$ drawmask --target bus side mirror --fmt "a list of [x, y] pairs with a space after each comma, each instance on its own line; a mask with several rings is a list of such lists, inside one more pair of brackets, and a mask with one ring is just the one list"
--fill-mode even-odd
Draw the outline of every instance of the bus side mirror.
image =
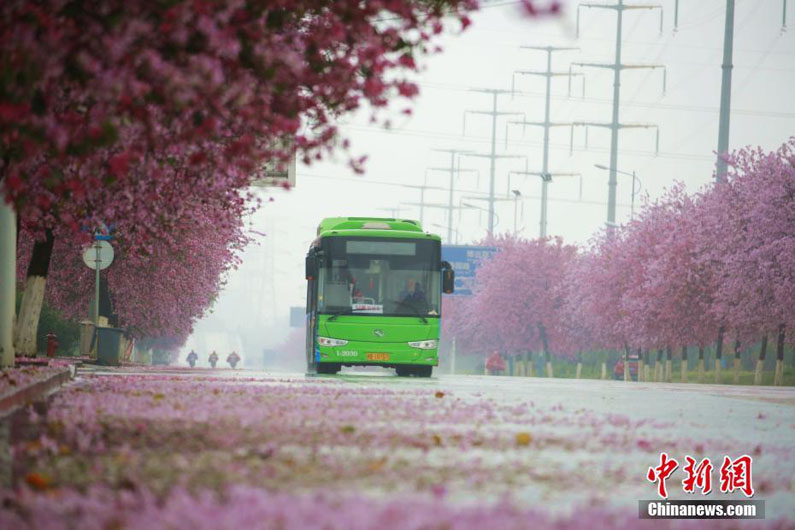
[[443, 260], [442, 264], [442, 292], [446, 294], [452, 294], [454, 291], [454, 280], [455, 276], [454, 271], [451, 266], [449, 262]]
[[312, 252], [307, 255], [305, 259], [305, 280], [312, 280], [316, 279], [317, 275], [317, 262], [315, 253]]

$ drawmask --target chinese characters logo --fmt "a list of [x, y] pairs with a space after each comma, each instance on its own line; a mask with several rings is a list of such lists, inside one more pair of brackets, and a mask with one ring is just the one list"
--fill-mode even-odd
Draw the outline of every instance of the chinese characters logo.
[[[731, 493], [738, 489], [747, 497], [752, 497], [754, 493], [752, 482], [752, 458], [746, 454], [732, 460], [729, 456], [725, 456], [719, 471], [720, 489], [721, 493]], [[712, 477], [713, 465], [708, 457], [698, 462], [692, 456], [686, 455], [683, 470], [686, 476], [682, 481], [683, 490], [688, 493], [695, 493], [697, 488], [704, 496], [712, 492]], [[657, 493], [662, 499], [667, 499], [668, 495], [666, 480], [671, 477], [679, 466], [679, 462], [663, 451], [660, 455], [660, 462], [658, 466], [648, 468], [646, 477], [648, 481], [657, 484]]]

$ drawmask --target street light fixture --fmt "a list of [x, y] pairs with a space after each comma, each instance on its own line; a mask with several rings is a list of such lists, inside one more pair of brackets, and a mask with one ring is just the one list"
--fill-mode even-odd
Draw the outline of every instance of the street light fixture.
[[458, 244], [460, 239], [459, 234], [460, 236], [459, 230], [450, 226], [445, 225], [438, 223], [432, 223], [431, 226], [447, 230], [449, 230], [454, 233], [455, 233], [455, 244]]
[[[631, 208], [631, 219], [634, 219], [634, 202], [636, 194], [640, 192], [641, 187], [641, 183], [640, 179], [636, 177], [634, 169], [631, 173], [613, 168], [600, 164], [594, 164], [594, 168], [595, 167], [599, 169], [608, 171], [613, 170], [617, 173], [632, 177], [632, 185]], [[638, 185], [636, 190], [635, 184], [637, 180]]]
[[[462, 206], [479, 210], [485, 212], [490, 212], [490, 210], [485, 208], [480, 207], [469, 203], [461, 202]], [[496, 227], [500, 222], [500, 219], [498, 214], [495, 211], [491, 213], [493, 213], [495, 220], [494, 226]], [[500, 199], [495, 199], [498, 200]]]
[[513, 231], [515, 239], [517, 236], [517, 225], [518, 203], [521, 196], [521, 192], [516, 189], [511, 190], [514, 195], [514, 229]]

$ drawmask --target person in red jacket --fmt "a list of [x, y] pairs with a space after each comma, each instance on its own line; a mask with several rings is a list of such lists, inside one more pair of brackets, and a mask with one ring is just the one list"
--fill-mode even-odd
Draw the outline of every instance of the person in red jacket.
[[498, 373], [502, 373], [506, 370], [506, 366], [505, 362], [498, 351], [494, 351], [486, 360], [486, 364], [485, 365], [486, 369], [490, 375], [497, 375]]

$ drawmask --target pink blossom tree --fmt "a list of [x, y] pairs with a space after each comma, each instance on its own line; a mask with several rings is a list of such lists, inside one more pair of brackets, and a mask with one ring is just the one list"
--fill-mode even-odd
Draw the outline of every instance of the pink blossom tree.
[[713, 235], [710, 258], [722, 262], [722, 275], [717, 287], [715, 311], [725, 317], [727, 324], [743, 342], [752, 342], [761, 336], [762, 343], [755, 376], [756, 384], [761, 383], [761, 369], [766, 354], [768, 335], [776, 336], [778, 382], [781, 378], [784, 344], [793, 342], [792, 331], [795, 321], [792, 309], [792, 301], [795, 297], [795, 215], [795, 137], [773, 152], [747, 148], [728, 156], [730, 169], [728, 182], [716, 187], [705, 202], [704, 230], [711, 230]]
[[[118, 316], [119, 324], [135, 337], [170, 337], [182, 343], [191, 332], [193, 323], [210, 306], [223, 284], [225, 273], [238, 264], [240, 252], [249, 239], [242, 233], [240, 219], [236, 224], [216, 225], [213, 212], [206, 212], [202, 223], [195, 220], [176, 225], [177, 235], [172, 239], [161, 239], [151, 242], [149, 254], [128, 252], [122, 242], [114, 242], [116, 253], [113, 264], [102, 274], [107, 283], [114, 314]], [[57, 238], [51, 255], [54, 263], [46, 293], [49, 302], [66, 316], [76, 319], [83, 317], [92, 297], [94, 274], [81, 260], [81, 247], [74, 245], [69, 238]], [[33, 240], [30, 234], [24, 233], [20, 247], [22, 252], [32, 252]]]
[[564, 346], [564, 340], [559, 334], [563, 308], [563, 290], [561, 285], [566, 275], [566, 270], [576, 251], [575, 247], [563, 244], [561, 239], [525, 240], [504, 237], [493, 242], [501, 249], [494, 257], [479, 268], [477, 274], [477, 290], [471, 305], [472, 326], [481, 339], [512, 356], [530, 350], [543, 351], [549, 376], [552, 376], [551, 356], [553, 351], [560, 355], [568, 353]]
[[[586, 307], [582, 301], [584, 293], [578, 280], [587, 266], [587, 258], [581, 252], [574, 255], [566, 270], [565, 277], [560, 286], [563, 305], [561, 316], [557, 324], [556, 334], [561, 338], [560, 350], [577, 360], [576, 375], [577, 380], [581, 378], [583, 359], [583, 354], [598, 346], [595, 333], [592, 327], [594, 321], [588, 318]], [[602, 372], [606, 372], [604, 366]]]
[[623, 311], [631, 317], [624, 322], [627, 334], [632, 334], [635, 346], [646, 349], [682, 347], [682, 379], [686, 380], [687, 354], [689, 344], [698, 346], [700, 355], [699, 378], [703, 375], [703, 349], [716, 338], [720, 326], [710, 309], [714, 301], [715, 286], [713, 268], [698, 260], [702, 252], [696, 235], [700, 220], [698, 204], [695, 199], [685, 194], [683, 186], [677, 184], [663, 197], [646, 206], [637, 220], [627, 227], [626, 252], [632, 258], [629, 271], [631, 282], [622, 299]]
[[308, 163], [341, 144], [334, 118], [358, 108], [364, 100], [377, 109], [394, 96], [413, 98], [418, 88], [398, 72], [417, 69], [416, 57], [428, 52], [428, 42], [444, 28], [443, 17], [452, 13], [468, 26], [467, 11], [476, 5], [470, 0], [430, 3], [413, 1], [352, 3], [316, 1], [213, 2], [176, 2], [162, 5], [143, 2], [113, 2], [91, 7], [57, 0], [41, 3], [19, 0], [0, 6], [0, 62], [18, 75], [0, 78], [0, 172], [4, 196], [12, 201], [24, 228], [33, 232], [45, 245], [31, 255], [40, 258], [30, 273], [37, 278], [20, 317], [24, 329], [35, 329], [54, 228], [66, 226], [75, 231], [115, 222], [130, 253], [147, 244], [190, 213], [184, 206], [191, 198], [226, 202], [234, 214], [240, 212], [238, 190], [244, 188], [266, 161], [283, 162], [297, 152]]

